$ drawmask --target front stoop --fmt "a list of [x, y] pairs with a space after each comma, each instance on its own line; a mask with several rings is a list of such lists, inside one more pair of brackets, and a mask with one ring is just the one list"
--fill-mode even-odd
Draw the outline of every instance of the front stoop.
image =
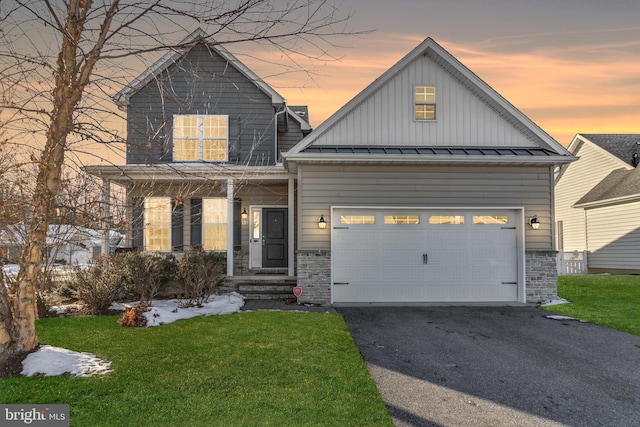
[[250, 300], [281, 300], [287, 298], [294, 298], [293, 289], [297, 284], [297, 277], [275, 275], [271, 276], [266, 276], [258, 275], [256, 276], [235, 276], [227, 279], [225, 285], [234, 291], [238, 292], [246, 298]]

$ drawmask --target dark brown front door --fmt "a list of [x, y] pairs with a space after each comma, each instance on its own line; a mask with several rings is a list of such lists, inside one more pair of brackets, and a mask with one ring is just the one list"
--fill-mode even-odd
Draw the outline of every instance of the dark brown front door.
[[287, 208], [263, 208], [262, 250], [262, 267], [288, 267], [288, 234], [287, 217], [288, 215]]

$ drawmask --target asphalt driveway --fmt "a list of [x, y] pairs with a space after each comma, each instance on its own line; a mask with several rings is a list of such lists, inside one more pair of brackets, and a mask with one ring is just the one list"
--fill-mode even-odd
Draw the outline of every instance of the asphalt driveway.
[[405, 426], [640, 426], [640, 337], [577, 321], [553, 320], [546, 318], [550, 313], [534, 307], [343, 307], [338, 310], [344, 317], [396, 425]]

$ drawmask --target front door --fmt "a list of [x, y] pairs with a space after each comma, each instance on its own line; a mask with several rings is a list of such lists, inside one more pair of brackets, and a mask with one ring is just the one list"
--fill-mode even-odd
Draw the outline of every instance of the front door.
[[288, 266], [288, 226], [287, 224], [288, 212], [287, 208], [262, 208], [262, 268], [284, 268]]

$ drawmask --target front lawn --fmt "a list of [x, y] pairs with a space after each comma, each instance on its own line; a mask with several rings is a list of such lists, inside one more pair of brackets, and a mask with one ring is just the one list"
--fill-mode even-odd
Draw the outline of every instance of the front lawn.
[[25, 403], [70, 404], [71, 426], [314, 426], [392, 426], [392, 421], [343, 320], [339, 314], [256, 311], [226, 315], [201, 317], [152, 328], [128, 328], [117, 326], [116, 317], [50, 318], [38, 320], [37, 327], [41, 342], [54, 346], [93, 353], [113, 362], [114, 373], [89, 378], [69, 377], [2, 378], [0, 386], [0, 403]]
[[544, 307], [546, 310], [584, 320], [589, 322], [636, 335], [640, 335], [640, 276], [596, 275], [578, 275], [574, 276], [559, 276], [558, 281], [558, 295], [572, 302], [571, 303]]

